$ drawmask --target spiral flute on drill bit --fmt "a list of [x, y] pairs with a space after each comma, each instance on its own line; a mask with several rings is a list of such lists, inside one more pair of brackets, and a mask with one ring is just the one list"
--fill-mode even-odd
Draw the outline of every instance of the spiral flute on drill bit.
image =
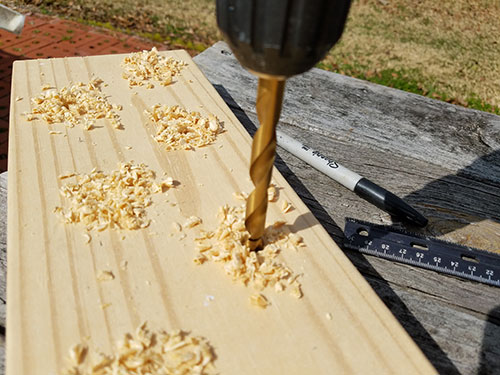
[[250, 169], [250, 176], [255, 188], [248, 197], [247, 203], [245, 224], [251, 236], [248, 244], [253, 251], [262, 247], [261, 239], [264, 232], [267, 206], [268, 201], [267, 196], [267, 190], [270, 184], [276, 148], [276, 125], [279, 119], [285, 83], [283, 80], [260, 78], [258, 87], [257, 104], [256, 104], [259, 121], [261, 125], [255, 134], [252, 149]]

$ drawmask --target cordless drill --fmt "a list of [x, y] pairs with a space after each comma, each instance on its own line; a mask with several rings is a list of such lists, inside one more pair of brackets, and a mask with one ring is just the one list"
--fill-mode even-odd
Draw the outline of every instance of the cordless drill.
[[306, 72], [320, 61], [339, 39], [342, 33], [350, 5], [350, 0], [216, 0], [217, 23], [235, 56], [243, 66], [259, 77], [256, 106], [260, 126], [253, 138], [250, 168], [250, 176], [255, 188], [249, 196], [247, 201], [245, 225], [250, 234], [249, 245], [251, 250], [258, 250], [263, 247], [262, 239], [264, 232], [267, 207], [267, 190], [270, 183], [276, 148], [276, 125], [279, 119], [284, 92], [285, 81], [288, 77]]

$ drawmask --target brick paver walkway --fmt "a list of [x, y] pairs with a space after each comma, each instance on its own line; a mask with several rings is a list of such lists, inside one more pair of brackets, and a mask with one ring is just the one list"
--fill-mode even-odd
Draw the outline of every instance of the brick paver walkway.
[[13, 61], [21, 59], [31, 59], [72, 56], [82, 56], [133, 52], [151, 48], [156, 45], [159, 49], [163, 46], [139, 38], [123, 34], [90, 27], [71, 21], [40, 15], [28, 15], [22, 33], [18, 36], [0, 29], [0, 172], [6, 171], [7, 167], [9, 113], [12, 65]]

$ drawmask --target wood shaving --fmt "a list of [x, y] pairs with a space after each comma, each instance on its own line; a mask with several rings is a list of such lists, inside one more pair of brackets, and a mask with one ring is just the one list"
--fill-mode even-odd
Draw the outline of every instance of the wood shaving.
[[100, 87], [103, 81], [96, 77], [87, 84], [79, 82], [68, 87], [64, 87], [60, 90], [54, 89], [50, 87], [42, 87], [43, 92], [37, 97], [31, 99], [33, 106], [32, 113], [27, 114], [27, 120], [31, 121], [39, 117], [48, 124], [59, 123], [63, 123], [70, 127], [81, 125], [89, 131], [94, 125], [96, 120], [104, 118], [108, 119], [115, 128], [120, 128], [121, 124], [119, 117], [112, 106], [108, 101], [104, 93], [101, 92]]
[[88, 351], [88, 347], [87, 347], [82, 344], [78, 344], [76, 345], [75, 345], [70, 349], [69, 354], [70, 359], [73, 364], [78, 365], [82, 364], [84, 361]]
[[281, 209], [283, 213], [287, 213], [293, 210], [294, 207], [293, 206], [291, 203], [285, 200], [282, 202]]
[[73, 177], [77, 176], [76, 175], [76, 173], [71, 172], [63, 174], [62, 174], [57, 177], [61, 180]]
[[203, 253], [203, 252], [211, 249], [213, 245], [205, 243], [201, 243], [199, 244], [198, 244], [196, 249], [201, 253]]
[[173, 106], [161, 105], [155, 105], [149, 110], [144, 111], [148, 117], [157, 127], [156, 135], [153, 138], [158, 142], [164, 144], [167, 151], [176, 150], [190, 150], [208, 145], [214, 142], [218, 134], [222, 132], [223, 128], [217, 117], [211, 114], [204, 118], [199, 112], [190, 112], [178, 105]]
[[160, 185], [162, 189], [162, 192], [164, 192], [170, 188], [174, 187], [175, 186], [175, 182], [172, 177], [168, 177], [163, 181], [162, 181]]
[[103, 270], [98, 272], [97, 279], [99, 281], [110, 281], [115, 279], [115, 277], [112, 271], [107, 270]]
[[193, 261], [198, 265], [210, 261], [222, 263], [225, 273], [234, 280], [250, 286], [260, 291], [268, 287], [280, 291], [290, 288], [291, 294], [296, 297], [302, 294], [298, 280], [300, 275], [294, 273], [291, 269], [278, 259], [279, 253], [287, 249], [293, 249], [297, 246], [301, 247], [305, 245], [299, 240], [300, 236], [289, 232], [285, 226], [281, 225], [276, 227], [272, 226], [266, 228], [263, 240], [265, 246], [260, 252], [251, 251], [248, 245], [249, 234], [245, 227], [245, 205], [238, 207], [226, 205], [219, 209], [218, 218], [218, 225], [214, 231], [201, 231], [196, 239], [198, 254]]
[[333, 319], [333, 317], [331, 313], [326, 313], [326, 315], [325, 313], [326, 319], [331, 320]]
[[268, 188], [267, 193], [268, 191], [268, 200], [269, 202], [273, 202], [277, 201], [278, 197], [278, 191], [275, 185], [273, 184], [271, 184]]
[[[292, 233], [289, 237], [290, 243], [293, 244], [295, 249], [296, 249], [301, 246], [303, 242], [303, 238], [299, 235], [296, 233]], [[276, 225], [272, 225], [275, 227], [276, 227]]]
[[176, 182], [173, 180], [174, 179], [170, 177], [165, 180], [161, 182], [158, 184], [154, 184], [153, 188], [155, 193], [160, 192], [164, 193], [168, 191], [171, 188], [175, 187]]
[[146, 88], [150, 89], [155, 87], [152, 83], [147, 81], [152, 80], [158, 81], [160, 85], [166, 86], [172, 83], [172, 77], [180, 73], [187, 64], [185, 62], [169, 57], [159, 55], [157, 50], [154, 46], [152, 50], [133, 53], [125, 57], [121, 65], [125, 69], [122, 77], [128, 81], [130, 87], [137, 86], [142, 86], [146, 84]]
[[49, 131], [50, 136], [51, 135], [53, 135], [64, 134], [60, 131]]
[[[275, 228], [280, 228], [286, 224], [286, 221], [282, 220], [279, 220], [275, 222], [274, 221], [273, 226]], [[301, 236], [294, 234], [295, 235], [299, 237]]]
[[87, 346], [79, 344], [75, 352], [70, 351], [70, 368], [63, 371], [61, 375], [176, 375], [210, 375], [216, 373], [214, 365], [215, 357], [214, 351], [206, 338], [193, 336], [179, 330], [171, 332], [161, 331], [150, 331], [144, 323], [136, 330], [135, 334], [128, 333], [116, 344], [112, 354], [105, 354], [98, 352], [90, 352]]
[[84, 233], [83, 235], [86, 240], [87, 245], [89, 243], [90, 243], [92, 238], [91, 237], [88, 233]]
[[202, 223], [202, 219], [198, 217], [194, 216], [190, 216], [184, 224], [184, 227], [188, 228], [192, 228]]
[[278, 282], [276, 283], [274, 288], [276, 292], [281, 292], [285, 290], [285, 286], [280, 282]]
[[196, 256], [195, 257], [193, 260], [194, 263], [198, 265], [200, 265], [206, 262], [208, 259], [205, 255], [201, 254], [200, 254]]
[[178, 222], [173, 222], [172, 225], [173, 230], [177, 232], [181, 232], [182, 231], [182, 227], [181, 224], [177, 223]]
[[266, 297], [264, 295], [260, 294], [254, 294], [250, 296], [250, 303], [254, 306], [264, 309], [270, 304]]
[[154, 181], [155, 173], [143, 164], [135, 164], [131, 162], [119, 163], [119, 168], [108, 174], [94, 169], [88, 174], [75, 174], [77, 183], [69, 183], [60, 187], [60, 192], [66, 199], [66, 207], [55, 207], [54, 212], [59, 213], [67, 224], [83, 223], [88, 231], [95, 229], [101, 231], [109, 228], [113, 228], [133, 230], [148, 227], [150, 222], [146, 216], [146, 208], [152, 204], [151, 195], [157, 192]]
[[237, 200], [246, 201], [248, 197], [248, 194], [244, 192], [233, 192], [233, 197]]
[[298, 282], [294, 282], [296, 283], [293, 283], [291, 289], [290, 294], [294, 297], [298, 299], [302, 298], [303, 296], [302, 289], [301, 291], [301, 286]]
[[19, 96], [16, 96], [15, 100], [16, 102], [19, 101], [23, 100], [23, 98]]

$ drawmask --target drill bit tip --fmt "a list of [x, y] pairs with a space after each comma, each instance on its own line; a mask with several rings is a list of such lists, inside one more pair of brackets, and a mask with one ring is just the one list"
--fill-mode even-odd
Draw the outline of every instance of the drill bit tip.
[[247, 245], [251, 251], [259, 251], [263, 249], [263, 242], [262, 238], [252, 239], [254, 238], [249, 238], [248, 241]]

